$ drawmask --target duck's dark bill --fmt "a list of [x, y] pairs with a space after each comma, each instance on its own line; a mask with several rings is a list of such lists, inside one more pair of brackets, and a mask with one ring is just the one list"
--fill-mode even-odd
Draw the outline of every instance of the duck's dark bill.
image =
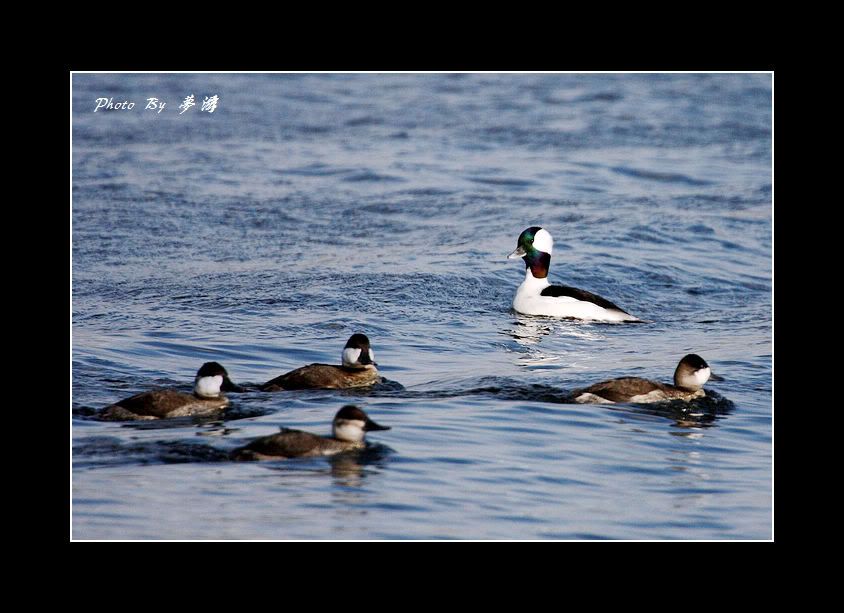
[[388, 430], [392, 427], [386, 426], [382, 426], [371, 420], [368, 420], [364, 427], [365, 432], [366, 431]]
[[710, 380], [715, 381], [725, 381], [725, 379], [721, 376], [717, 375], [713, 373], [710, 373]]
[[507, 256], [507, 259], [512, 259], [524, 257], [526, 253], [523, 247], [521, 245]]
[[239, 386], [231, 381], [228, 377], [224, 377], [223, 382], [221, 386], [221, 390], [229, 392], [241, 393], [246, 391], [243, 387]]

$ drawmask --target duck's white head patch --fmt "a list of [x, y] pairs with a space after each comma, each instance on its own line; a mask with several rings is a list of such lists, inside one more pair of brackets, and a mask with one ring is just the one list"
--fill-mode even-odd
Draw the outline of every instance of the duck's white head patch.
[[553, 239], [549, 232], [543, 229], [539, 229], [534, 236], [533, 246], [536, 250], [550, 254], [553, 252]]
[[223, 375], [216, 375], [212, 376], [196, 377], [194, 391], [197, 396], [208, 398], [215, 398], [219, 397], [223, 380]]

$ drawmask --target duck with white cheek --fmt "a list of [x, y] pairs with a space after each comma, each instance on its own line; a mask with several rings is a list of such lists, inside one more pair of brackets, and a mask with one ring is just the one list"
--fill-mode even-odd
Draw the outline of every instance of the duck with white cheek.
[[706, 396], [702, 386], [710, 379], [719, 381], [724, 379], [712, 374], [709, 366], [704, 359], [696, 354], [687, 354], [679, 363], [674, 374], [674, 384], [670, 385], [635, 377], [626, 377], [609, 380], [572, 392], [572, 397], [576, 403], [615, 403], [619, 402], [636, 403], [647, 403], [676, 400], [690, 400]]
[[368, 431], [389, 430], [389, 426], [381, 426], [370, 419], [364, 411], [353, 405], [346, 405], [338, 411], [333, 420], [331, 437], [321, 436], [299, 430], [284, 428], [278, 433], [256, 439], [245, 446], [231, 452], [231, 458], [238, 461], [261, 460], [274, 460], [299, 457], [328, 456], [344, 452], [366, 448], [365, 436]]
[[222, 395], [221, 391], [241, 392], [245, 390], [232, 382], [226, 370], [218, 362], [208, 362], [203, 365], [196, 374], [193, 393], [188, 394], [172, 389], [159, 389], [140, 393], [120, 401], [103, 409], [99, 415], [99, 419], [111, 421], [148, 420], [190, 416], [203, 416], [216, 413], [227, 407], [230, 403], [229, 399]]
[[508, 255], [508, 259], [522, 258], [526, 266], [525, 279], [518, 288], [513, 303], [513, 309], [521, 314], [572, 318], [606, 322], [641, 322], [642, 320], [628, 313], [613, 303], [595, 294], [572, 287], [550, 284], [547, 278], [553, 247], [553, 240], [549, 232], [540, 227], [530, 227], [521, 233], [517, 242], [517, 248]]
[[368, 337], [364, 334], [356, 333], [351, 336], [343, 349], [341, 366], [317, 363], [302, 367], [275, 378], [265, 383], [259, 388], [263, 391], [272, 391], [310, 389], [331, 389], [360, 387], [372, 385], [382, 380], [378, 372]]

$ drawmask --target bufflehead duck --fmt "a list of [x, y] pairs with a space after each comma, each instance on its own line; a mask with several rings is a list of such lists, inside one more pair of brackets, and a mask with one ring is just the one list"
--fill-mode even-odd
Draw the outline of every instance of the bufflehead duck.
[[363, 410], [353, 405], [346, 405], [337, 412], [332, 423], [332, 437], [325, 437], [294, 429], [282, 428], [281, 432], [256, 439], [245, 446], [231, 451], [231, 458], [235, 460], [267, 460], [300, 457], [325, 456], [352, 450], [362, 449], [366, 446], [365, 435], [367, 431], [390, 430], [389, 426], [381, 426], [370, 419]]
[[342, 352], [342, 365], [313, 364], [296, 369], [271, 380], [261, 386], [261, 391], [273, 391], [303, 389], [338, 388], [351, 388], [371, 385], [381, 380], [368, 337], [364, 334], [356, 333], [351, 336]]
[[611, 322], [638, 322], [643, 321], [629, 314], [613, 303], [601, 297], [586, 291], [566, 286], [550, 284], [547, 278], [553, 246], [553, 240], [549, 232], [540, 227], [530, 227], [522, 232], [519, 236], [516, 249], [508, 255], [508, 259], [523, 257], [526, 265], [526, 276], [516, 293], [512, 306], [517, 312], [530, 315], [542, 315]]
[[722, 380], [722, 378], [712, 374], [709, 366], [704, 359], [695, 354], [687, 354], [679, 363], [674, 374], [674, 386], [636, 377], [626, 377], [609, 380], [572, 392], [573, 400], [578, 403], [614, 403], [618, 402], [647, 403], [674, 400], [692, 400], [706, 395], [702, 387], [709, 379]]
[[229, 405], [229, 400], [220, 391], [240, 392], [245, 391], [231, 381], [226, 370], [218, 362], [206, 362], [199, 370], [195, 378], [193, 394], [188, 394], [170, 389], [161, 389], [140, 393], [120, 401], [103, 409], [99, 419], [114, 421], [135, 420], [146, 420], [199, 415], [208, 415], [223, 409]]

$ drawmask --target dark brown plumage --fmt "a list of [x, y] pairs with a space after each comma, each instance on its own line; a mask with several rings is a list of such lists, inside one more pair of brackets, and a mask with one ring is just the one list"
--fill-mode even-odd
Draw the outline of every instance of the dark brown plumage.
[[583, 389], [575, 390], [572, 394], [575, 398], [583, 394], [592, 394], [613, 402], [624, 402], [633, 396], [644, 395], [659, 390], [669, 395], [676, 391], [681, 391], [674, 387], [645, 379], [633, 377], [624, 377], [598, 383]]
[[229, 400], [223, 396], [212, 399], [204, 399], [191, 394], [186, 394], [175, 390], [163, 389], [144, 392], [127, 398], [105, 408], [100, 415], [100, 419], [113, 421], [158, 419], [174, 417], [211, 414], [228, 406]]
[[696, 354], [688, 354], [680, 360], [674, 374], [674, 386], [636, 377], [623, 377], [601, 382], [588, 387], [572, 391], [571, 397], [578, 403], [595, 402], [621, 402], [644, 403], [674, 400], [690, 400], [705, 396], [703, 385], [714, 376], [705, 360]]
[[380, 381], [369, 340], [365, 334], [355, 333], [349, 339], [344, 347], [342, 355], [341, 365], [333, 365], [316, 363], [293, 370], [269, 381], [259, 388], [263, 391], [272, 391], [306, 389], [334, 389], [359, 387], [371, 385]]
[[378, 430], [389, 430], [390, 426], [383, 426], [372, 421], [365, 412], [355, 405], [346, 405], [337, 412], [332, 423], [332, 437], [325, 437], [294, 429], [282, 428], [280, 432], [253, 440], [245, 446], [231, 452], [230, 457], [234, 460], [266, 460], [302, 457], [335, 455], [342, 452], [363, 449], [366, 445], [364, 440], [366, 432]]
[[273, 379], [261, 386], [261, 391], [271, 391], [305, 389], [324, 388], [330, 389], [360, 387], [376, 383], [382, 379], [375, 368], [355, 368], [324, 364], [312, 364], [289, 372]]
[[283, 428], [279, 433], [259, 438], [251, 442], [247, 445], [232, 452], [232, 460], [249, 460], [276, 459], [328, 455], [342, 451], [364, 447], [364, 443], [353, 443], [320, 436], [299, 430]]

